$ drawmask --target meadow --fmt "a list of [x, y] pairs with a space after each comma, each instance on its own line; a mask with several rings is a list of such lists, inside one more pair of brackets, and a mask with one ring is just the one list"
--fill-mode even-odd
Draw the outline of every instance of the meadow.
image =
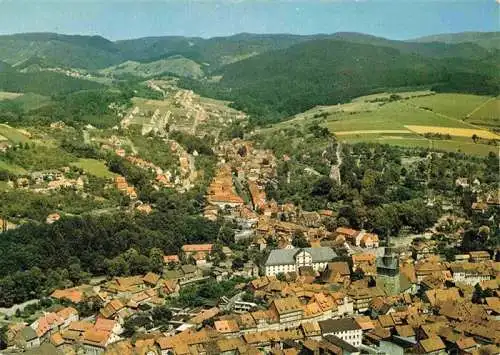
[[79, 159], [79, 160], [70, 164], [83, 170], [89, 174], [93, 175], [97, 177], [111, 179], [118, 175], [109, 171], [104, 161], [97, 160], [93, 159]]
[[[486, 155], [490, 152], [498, 153], [498, 147], [494, 144], [494, 140], [500, 140], [500, 136], [488, 128], [500, 128], [499, 107], [500, 101], [494, 97], [460, 94], [437, 94], [427, 91], [397, 94], [404, 99], [391, 100], [388, 93], [360, 97], [347, 104], [330, 106], [320, 106], [295, 116], [289, 120], [262, 130], [269, 133], [279, 129], [306, 126], [315, 121], [338, 136], [340, 140], [347, 142], [374, 142], [409, 147], [429, 148], [478, 155]], [[443, 139], [428, 136], [430, 134], [441, 134]], [[471, 139], [474, 134], [480, 138], [475, 142]]]

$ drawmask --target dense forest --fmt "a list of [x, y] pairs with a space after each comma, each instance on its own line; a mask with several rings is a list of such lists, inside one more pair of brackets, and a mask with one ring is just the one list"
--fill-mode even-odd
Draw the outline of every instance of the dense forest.
[[[220, 224], [209, 221], [199, 216], [200, 197], [195, 195], [181, 197], [172, 192], [163, 191], [152, 194], [151, 198], [157, 207], [155, 212], [149, 215], [120, 213], [95, 216], [88, 215], [65, 218], [53, 225], [30, 223], [19, 228], [2, 234], [0, 245], [3, 255], [0, 261], [0, 306], [10, 305], [48, 292], [57, 287], [67, 286], [68, 282], [79, 283], [82, 278], [101, 274], [118, 275], [138, 274], [157, 269], [162, 267], [162, 257], [164, 253], [178, 253], [184, 243], [195, 243], [214, 242], [217, 235], [227, 244], [233, 242], [233, 232]], [[158, 254], [160, 263], [158, 267]]]
[[444, 58], [437, 57], [443, 50], [437, 51], [436, 57], [426, 56], [389, 46], [325, 39], [305, 42], [286, 49], [269, 52], [238, 62], [224, 66], [217, 74], [222, 76], [221, 82], [205, 84], [184, 79], [185, 86], [193, 87], [205, 94], [224, 98], [233, 101], [236, 108], [251, 113], [257, 122], [263, 123], [284, 118], [319, 105], [343, 103], [353, 98], [377, 91], [401, 88], [427, 87], [441, 92], [464, 92], [496, 95], [500, 90], [496, 56], [482, 49], [484, 55], [471, 60], [458, 57]]

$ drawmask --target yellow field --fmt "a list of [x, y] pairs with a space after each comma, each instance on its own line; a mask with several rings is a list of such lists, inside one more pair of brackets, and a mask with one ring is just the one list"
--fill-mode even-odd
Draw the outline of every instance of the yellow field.
[[430, 133], [443, 134], [448, 134], [452, 136], [467, 137], [472, 137], [474, 134], [480, 138], [487, 139], [500, 139], [500, 136], [493, 133], [485, 130], [473, 129], [457, 128], [447, 127], [427, 126], [411, 125], [406, 125], [405, 127], [414, 132], [420, 134]]

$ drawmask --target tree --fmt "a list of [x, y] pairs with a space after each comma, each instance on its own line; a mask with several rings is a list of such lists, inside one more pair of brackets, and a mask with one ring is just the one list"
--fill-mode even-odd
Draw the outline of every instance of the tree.
[[232, 269], [235, 270], [242, 270], [244, 266], [244, 261], [241, 257], [237, 256], [239, 257], [234, 258], [232, 262]]
[[477, 143], [477, 142], [479, 138], [476, 134], [473, 134], [472, 137], [473, 142], [476, 143]]
[[286, 281], [286, 277], [284, 273], [278, 273], [276, 276], [277, 280], [282, 281]]
[[302, 233], [295, 233], [292, 240], [292, 245], [297, 248], [306, 248], [310, 247], [310, 243], [307, 240]]
[[158, 306], [160, 307], [156, 307], [151, 311], [153, 321], [155, 326], [158, 326], [167, 324], [172, 318], [172, 313], [168, 307], [166, 306]]
[[317, 196], [325, 196], [329, 193], [333, 186], [332, 180], [328, 177], [320, 177], [314, 184], [311, 191], [312, 195]]
[[157, 248], [153, 248], [150, 250], [149, 257], [149, 261], [150, 267], [152, 271], [157, 273], [161, 273], [163, 269], [163, 254], [164, 254], [161, 249]]

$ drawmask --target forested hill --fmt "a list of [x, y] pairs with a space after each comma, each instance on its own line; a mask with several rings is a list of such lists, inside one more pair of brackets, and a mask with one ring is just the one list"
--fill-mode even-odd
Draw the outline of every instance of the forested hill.
[[459, 58], [443, 59], [431, 58], [413, 53], [404, 53], [396, 48], [328, 39], [304, 42], [283, 50], [269, 52], [223, 67], [218, 74], [222, 75], [222, 79], [215, 89], [218, 95], [234, 101], [237, 107], [258, 116], [269, 118], [269, 114], [275, 114], [279, 118], [297, 113], [321, 104], [336, 104], [375, 91], [386, 90], [392, 88], [427, 86], [450, 91], [474, 91], [479, 89], [487, 93], [498, 93], [498, 77], [495, 73], [496, 64], [487, 56], [477, 61]]
[[473, 43], [484, 48], [489, 49], [500, 49], [500, 32], [463, 32], [461, 33], [445, 34], [441, 34], [423, 37], [412, 40], [412, 42], [420, 42], [424, 43], [433, 42], [440, 42], [453, 44], [460, 43]]
[[116, 64], [124, 61], [122, 54], [113, 42], [98, 36], [82, 36], [64, 35], [49, 33], [30, 33], [26, 34], [18, 34], [14, 35], [0, 36], [0, 59], [12, 65], [18, 65], [34, 57], [42, 58], [48, 66], [56, 66], [60, 67], [94, 69], [101, 68]]
[[256, 34], [244, 33], [231, 36], [206, 39], [195, 37], [167, 36], [141, 38], [114, 42], [99, 36], [83, 36], [48, 33], [29, 33], [0, 36], [0, 60], [16, 67], [34, 61], [44, 67], [67, 67], [94, 70], [114, 66], [129, 60], [147, 63], [177, 55], [190, 59], [205, 67], [210, 72], [225, 65], [264, 53], [288, 48], [305, 42], [328, 39], [335, 39], [363, 44], [368, 44], [395, 48], [405, 53], [416, 53], [423, 56], [441, 58], [445, 57], [478, 58], [491, 54], [491, 50], [500, 48], [498, 43], [499, 33], [493, 33], [439, 36], [410, 42], [398, 41], [357, 33], [344, 33], [309, 35], [271, 34]]

